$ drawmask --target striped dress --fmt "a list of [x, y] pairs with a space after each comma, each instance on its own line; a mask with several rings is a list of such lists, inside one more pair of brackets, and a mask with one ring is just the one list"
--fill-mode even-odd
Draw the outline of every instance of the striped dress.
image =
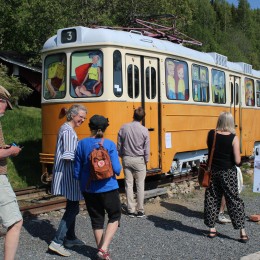
[[83, 199], [80, 189], [78, 180], [73, 178], [74, 166], [74, 159], [78, 141], [77, 135], [73, 128], [67, 123], [64, 123], [60, 128], [57, 140], [55, 157], [53, 170], [52, 189], [52, 195], [61, 195], [72, 201], [78, 201]]

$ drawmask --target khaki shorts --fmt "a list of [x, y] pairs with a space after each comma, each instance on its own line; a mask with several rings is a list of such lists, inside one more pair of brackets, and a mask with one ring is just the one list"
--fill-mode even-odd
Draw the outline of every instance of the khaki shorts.
[[16, 196], [6, 175], [0, 175], [0, 223], [6, 228], [7, 228], [18, 222], [23, 219], [17, 202]]

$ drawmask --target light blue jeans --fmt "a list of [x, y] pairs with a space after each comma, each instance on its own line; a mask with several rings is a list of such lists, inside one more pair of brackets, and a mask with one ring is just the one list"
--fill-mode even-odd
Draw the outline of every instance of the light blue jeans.
[[59, 244], [63, 244], [65, 237], [69, 240], [73, 240], [76, 239], [75, 230], [75, 225], [76, 217], [79, 212], [79, 201], [75, 201], [67, 200], [67, 203], [65, 212], [60, 222], [59, 227], [57, 231], [53, 240], [55, 242]]

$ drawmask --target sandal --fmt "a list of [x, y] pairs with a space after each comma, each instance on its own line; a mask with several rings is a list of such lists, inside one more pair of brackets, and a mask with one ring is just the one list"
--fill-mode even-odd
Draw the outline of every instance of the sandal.
[[218, 236], [216, 235], [218, 234], [217, 231], [210, 231], [208, 235], [207, 236], [207, 237], [212, 239]]
[[240, 235], [240, 237], [239, 242], [243, 243], [247, 243], [249, 240], [249, 239], [248, 235]]
[[104, 250], [100, 248], [101, 249], [98, 249], [99, 252], [97, 254], [98, 259], [112, 260], [108, 251], [104, 251]]

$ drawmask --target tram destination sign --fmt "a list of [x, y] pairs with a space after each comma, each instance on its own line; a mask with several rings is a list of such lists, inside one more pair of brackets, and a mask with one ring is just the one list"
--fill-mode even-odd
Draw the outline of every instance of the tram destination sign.
[[61, 33], [61, 43], [68, 43], [75, 42], [77, 39], [77, 32], [75, 28], [73, 28], [71, 29], [63, 30]]

